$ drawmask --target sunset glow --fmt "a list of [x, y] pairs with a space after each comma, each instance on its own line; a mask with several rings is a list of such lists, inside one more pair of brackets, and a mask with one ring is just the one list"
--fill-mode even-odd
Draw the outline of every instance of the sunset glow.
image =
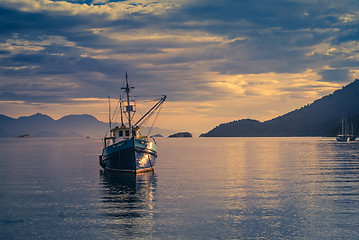
[[[57, 119], [69, 114], [90, 114], [102, 121], [108, 122], [108, 95], [114, 100], [120, 96], [125, 72], [129, 73], [130, 82], [135, 88], [134, 95], [168, 95], [156, 125], [161, 128], [202, 133], [221, 123], [247, 118], [265, 121], [301, 107], [338, 89], [357, 78], [359, 70], [358, 35], [359, 3], [351, 1], [302, 1], [298, 0], [272, 1], [245, 1], [229, 0], [217, 2], [204, 0], [189, 1], [185, 0], [161, 1], [131, 0], [123, 1], [103, 0], [54, 1], [47, 0], [6, 0], [0, 2], [2, 28], [0, 46], [0, 113], [12, 117], [28, 116], [39, 112]], [[145, 102], [138, 100], [139, 108], [146, 110]]]

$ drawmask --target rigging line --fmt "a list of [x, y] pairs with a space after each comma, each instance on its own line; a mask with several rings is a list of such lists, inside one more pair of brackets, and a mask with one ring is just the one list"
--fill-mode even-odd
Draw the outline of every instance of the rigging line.
[[[154, 112], [158, 107], [157, 107], [146, 117], [145, 118], [142, 122], [141, 120], [141, 124], [138, 125], [142, 128], [147, 126], [146, 125], [149, 119], [153, 114]], [[138, 110], [141, 116], [145, 116], [144, 115], [139, 107], [137, 105], [137, 110]], [[154, 101], [150, 101], [150, 100], [147, 102], [152, 102]], [[156, 95], [159, 96], [164, 96], [162, 95]]]
[[112, 118], [113, 121], [116, 121], [117, 119], [117, 117], [116, 117], [118, 113], [117, 110], [118, 112], [118, 107], [121, 100], [122, 102], [121, 95], [118, 101], [114, 112]]
[[165, 95], [142, 95], [140, 96], [133, 96], [131, 97], [138, 98], [147, 98], [152, 97], [150, 98], [155, 97], [161, 97], [161, 98]]
[[157, 113], [156, 116], [152, 122], [152, 126], [150, 123], [150, 120], [155, 112], [159, 109], [156, 109], [156, 111], [153, 111], [153, 112], [150, 117], [149, 115], [148, 118], [147, 117], [145, 123], [148, 124], [148, 134], [146, 135], [149, 135], [152, 130], [153, 127], [157, 119], [158, 114], [159, 116], [160, 109]]
[[158, 111], [156, 116], [154, 120], [150, 129], [149, 130], [147, 135], [149, 136], [151, 131], [152, 131], [152, 129], [155, 123], [160, 112], [162, 108], [163, 104], [161, 104]]
[[138, 110], [141, 116], [142, 115], [143, 115], [141, 110], [139, 106], [137, 104], [136, 106], [136, 110]]
[[149, 120], [155, 112], [162, 104], [159, 105], [152, 109], [152, 111], [144, 118], [143, 119], [139, 125], [142, 126], [144, 126]]
[[[136, 109], [137, 110], [138, 110], [140, 114], [141, 117], [143, 115], [141, 110], [138, 106], [137, 104]], [[146, 126], [139, 126], [141, 128]]]
[[148, 120], [148, 117], [149, 117], [154, 113], [152, 112], [149, 114], [147, 114], [149, 115], [143, 119], [139, 125], [139, 126], [144, 127], [146, 124]]
[[149, 115], [150, 115], [150, 113], [154, 110], [156, 110], [159, 106], [160, 105], [164, 103], [162, 102], [164, 102], [166, 98], [165, 94], [155, 105], [156, 106], [154, 106], [141, 118], [135, 123], [135, 125], [139, 124], [139, 123]]
[[131, 118], [131, 122], [134, 118], [137, 110], [137, 105], [136, 100], [132, 98], [132, 101], [135, 111], [133, 111], [133, 114]]

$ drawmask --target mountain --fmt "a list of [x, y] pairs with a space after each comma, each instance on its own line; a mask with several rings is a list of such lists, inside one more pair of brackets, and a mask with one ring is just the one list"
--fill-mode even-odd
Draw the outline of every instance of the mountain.
[[11, 134], [8, 130], [12, 128], [14, 125], [15, 121], [16, 120], [12, 118], [2, 114], [0, 114], [0, 137], [10, 137], [11, 135]]
[[33, 137], [49, 137], [74, 136], [102, 136], [106, 130], [107, 124], [99, 121], [91, 115], [72, 115], [64, 117], [58, 120], [55, 120], [48, 116], [43, 114], [38, 113], [30, 116], [23, 116], [16, 119], [4, 115], [0, 115], [0, 137], [16, 137], [27, 134]]
[[359, 130], [359, 81], [357, 78], [355, 81], [329, 95], [323, 97], [306, 106], [265, 122], [261, 122], [254, 120], [244, 119], [222, 124], [209, 131], [210, 132], [201, 135], [201, 137], [225, 137], [248, 136], [278, 136], [282, 137], [287, 136], [336, 136], [341, 127], [341, 120], [343, 116], [347, 117], [348, 121], [353, 123], [355, 129]]
[[[47, 135], [51, 136], [51, 132], [56, 132], [55, 130], [57, 126], [56, 121], [50, 117], [49, 116], [38, 113], [37, 114], [30, 116], [26, 116], [20, 117], [14, 121], [15, 127], [11, 131], [11, 133], [14, 133], [22, 135], [23, 134], [29, 134], [30, 136], [37, 135], [39, 131], [40, 132], [43, 131], [49, 132]], [[61, 134], [57, 133], [56, 136]]]
[[108, 126], [108, 124], [97, 120], [96, 118], [90, 115], [84, 114], [82, 115], [71, 115], [65, 116], [56, 121], [59, 129], [64, 129], [63, 135], [69, 135], [69, 132], [76, 133], [79, 135], [88, 136], [103, 136], [105, 133]]
[[[0, 137], [18, 137], [27, 134], [33, 137], [82, 137], [86, 136], [97, 137], [103, 137], [108, 127], [108, 123], [101, 122], [94, 117], [88, 114], [78, 115], [68, 115], [56, 120], [55, 120], [48, 116], [39, 113], [29, 116], [23, 116], [16, 119], [0, 114]], [[167, 134], [172, 131], [158, 128], [153, 128], [151, 132], [153, 134]], [[142, 133], [147, 134], [149, 129], [148, 128], [144, 128]], [[113, 123], [112, 126], [119, 125], [118, 123]]]

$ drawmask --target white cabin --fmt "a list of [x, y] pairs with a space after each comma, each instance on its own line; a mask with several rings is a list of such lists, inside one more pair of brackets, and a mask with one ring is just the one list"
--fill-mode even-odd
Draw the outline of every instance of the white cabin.
[[119, 142], [125, 139], [128, 139], [133, 136], [136, 138], [139, 138], [139, 132], [140, 128], [138, 127], [134, 127], [133, 129], [132, 136], [130, 136], [130, 131], [128, 127], [124, 125], [120, 126], [116, 126], [115, 128], [111, 129], [111, 134], [109, 138], [106, 139], [112, 139], [112, 144], [118, 143]]

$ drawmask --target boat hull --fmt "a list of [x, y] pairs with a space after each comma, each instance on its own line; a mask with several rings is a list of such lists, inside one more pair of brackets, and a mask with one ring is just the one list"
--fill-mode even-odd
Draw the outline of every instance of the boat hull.
[[138, 173], [142, 172], [151, 171], [154, 169], [156, 163], [157, 153], [157, 147], [155, 143], [146, 140], [138, 139], [128, 139], [109, 146], [103, 149], [103, 154], [99, 156], [100, 165], [106, 170], [126, 172], [134, 172]]
[[338, 135], [336, 139], [337, 141], [344, 142], [354, 141], [356, 140], [356, 136], [350, 135]]

